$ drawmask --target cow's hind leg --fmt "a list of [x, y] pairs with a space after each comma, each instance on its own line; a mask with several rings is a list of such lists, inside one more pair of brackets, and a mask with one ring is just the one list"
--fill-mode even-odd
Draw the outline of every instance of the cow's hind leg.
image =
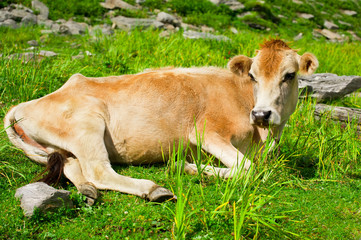
[[74, 130], [69, 146], [69, 151], [78, 159], [81, 171], [86, 181], [91, 183], [98, 189], [103, 189], [114, 190], [142, 197], [150, 200], [151, 201], [163, 201], [174, 197], [173, 193], [166, 189], [159, 186], [150, 180], [142, 179], [135, 179], [117, 174], [112, 168], [108, 157], [108, 153], [104, 141], [104, 136], [106, 125], [103, 118], [94, 117], [83, 123], [78, 125], [79, 127]]
[[76, 186], [79, 192], [86, 196], [86, 200], [89, 205], [93, 205], [95, 201], [98, 197], [99, 195], [98, 191], [94, 185], [86, 180], [81, 169], [78, 159], [77, 159], [73, 157], [68, 157], [65, 162], [64, 167], [64, 173], [67, 178]]

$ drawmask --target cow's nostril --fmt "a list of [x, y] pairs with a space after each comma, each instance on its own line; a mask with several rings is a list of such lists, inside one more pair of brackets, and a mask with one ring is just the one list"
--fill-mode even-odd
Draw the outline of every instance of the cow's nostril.
[[271, 111], [265, 111], [264, 113], [263, 111], [264, 119], [264, 120], [268, 121], [271, 115]]

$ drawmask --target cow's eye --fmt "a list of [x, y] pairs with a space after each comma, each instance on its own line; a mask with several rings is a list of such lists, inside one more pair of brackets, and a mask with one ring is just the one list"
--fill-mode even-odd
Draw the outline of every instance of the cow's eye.
[[285, 82], [286, 81], [293, 80], [295, 78], [296, 74], [295, 72], [291, 73], [287, 73], [285, 76], [283, 81]]
[[257, 82], [254, 77], [251, 73], [248, 73], [248, 75], [252, 81]]

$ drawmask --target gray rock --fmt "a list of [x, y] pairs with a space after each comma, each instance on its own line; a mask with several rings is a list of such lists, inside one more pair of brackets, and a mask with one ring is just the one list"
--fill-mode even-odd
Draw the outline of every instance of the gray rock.
[[292, 39], [295, 41], [297, 41], [303, 38], [303, 33], [300, 33]]
[[232, 40], [227, 37], [222, 35], [215, 35], [208, 33], [192, 31], [193, 30], [186, 30], [188, 31], [184, 31], [183, 36], [184, 38], [195, 39], [207, 39], [221, 41], [229, 41]]
[[41, 30], [41, 34], [51, 34], [55, 32], [52, 30]]
[[325, 20], [327, 21], [324, 22], [324, 26], [328, 29], [338, 29], [339, 28], [338, 25], [337, 25], [334, 23], [330, 21]]
[[16, 21], [20, 21], [26, 16], [30, 13], [33, 13], [22, 9], [15, 9], [10, 12], [10, 18]]
[[88, 26], [86, 23], [80, 23], [73, 21], [69, 21], [65, 23], [60, 25], [58, 32], [64, 34], [77, 35], [85, 33]]
[[104, 35], [111, 35], [115, 32], [114, 31], [111, 26], [106, 24], [101, 24], [103, 25], [97, 25], [93, 26], [90, 30], [90, 34], [94, 36], [95, 35], [98, 33], [102, 33]]
[[171, 24], [176, 27], [180, 27], [181, 24], [179, 20], [175, 17], [174, 16], [164, 12], [159, 12], [161, 13], [158, 13], [156, 20], [165, 24]]
[[319, 73], [321, 74], [316, 74], [309, 76], [298, 76], [299, 84], [299, 88], [303, 90], [301, 95], [311, 95], [311, 97], [317, 98], [318, 101], [322, 101], [327, 99], [331, 99], [340, 98], [357, 90], [361, 87], [361, 76], [339, 76], [335, 74], [327, 73]]
[[313, 19], [314, 17], [314, 15], [306, 13], [297, 13], [298, 17], [309, 20], [309, 19]]
[[343, 42], [344, 40], [344, 38], [339, 34], [331, 31], [327, 29], [315, 29], [314, 28], [313, 33], [316, 37], [318, 33], [319, 34], [323, 36], [332, 41], [337, 42]]
[[69, 191], [62, 190], [58, 190], [54, 188], [47, 185], [47, 184], [40, 182], [32, 183], [17, 189], [15, 196], [16, 198], [20, 199], [22, 209], [24, 210], [25, 216], [30, 217], [34, 214], [35, 209], [38, 209], [43, 212], [46, 212], [57, 208], [64, 207], [72, 208], [73, 204], [69, 197], [70, 193]]
[[238, 1], [232, 0], [209, 0], [213, 3], [217, 5], [223, 4], [228, 5], [230, 9], [234, 11], [242, 9], [246, 8], [245, 7], [243, 4]]
[[121, 16], [118, 16], [110, 20], [119, 28], [123, 30], [129, 31], [134, 29], [138, 27], [143, 28], [147, 28], [151, 27], [158, 28], [163, 28], [164, 24], [163, 23], [156, 20], [150, 19], [133, 18], [129, 18]]
[[10, 59], [16, 60], [21, 60], [25, 62], [33, 61], [37, 61], [38, 62], [47, 57], [54, 57], [58, 55], [57, 53], [50, 51], [42, 50], [38, 52], [34, 52], [16, 53], [9, 56], [7, 57]]
[[33, 14], [29, 14], [27, 15], [21, 19], [21, 24], [28, 25], [36, 25], [37, 23], [37, 17]]
[[8, 19], [3, 22], [0, 22], [0, 27], [7, 27], [15, 29], [19, 27], [19, 26], [16, 22], [16, 21], [12, 19]]
[[110, 9], [118, 8], [130, 10], [137, 10], [138, 8], [123, 1], [119, 0], [107, 0], [104, 2], [100, 3], [101, 6], [105, 8]]
[[304, 3], [303, 2], [298, 0], [292, 0], [293, 3], [300, 4], [300, 5]]
[[345, 26], [352, 27], [352, 24], [339, 20], [338, 19], [338, 23]]
[[7, 11], [4, 10], [0, 10], [0, 22], [2, 22], [6, 20], [11, 18], [11, 14]]
[[49, 12], [49, 8], [43, 3], [37, 0], [33, 0], [31, 3], [32, 3], [32, 8], [39, 11], [40, 12], [38, 16], [39, 19], [44, 20], [48, 19]]
[[238, 34], [239, 33], [237, 29], [233, 27], [231, 27], [230, 30], [233, 34]]
[[39, 46], [39, 43], [35, 40], [31, 40], [27, 42], [30, 46]]
[[41, 25], [42, 25], [50, 29], [54, 23], [53, 21], [48, 19], [44, 20], [42, 20], [38, 18], [38, 24]]
[[352, 10], [341, 10], [342, 13], [346, 15], [351, 16], [357, 15], [357, 12]]
[[346, 31], [351, 35], [354, 40], [361, 41], [361, 38], [360, 37], [356, 35], [356, 33], [350, 30]]

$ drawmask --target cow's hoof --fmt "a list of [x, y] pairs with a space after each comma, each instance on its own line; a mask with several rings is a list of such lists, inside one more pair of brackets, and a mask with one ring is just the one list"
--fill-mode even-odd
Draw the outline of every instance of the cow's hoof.
[[88, 183], [81, 184], [79, 187], [79, 192], [86, 196], [86, 200], [87, 204], [91, 206], [92, 205], [94, 204], [96, 200], [99, 196], [99, 192], [98, 191], [92, 183], [86, 182]]
[[161, 187], [158, 187], [149, 193], [148, 198], [150, 201], [155, 202], [162, 202], [173, 199], [174, 200], [178, 199], [177, 198], [172, 192], [165, 188]]

